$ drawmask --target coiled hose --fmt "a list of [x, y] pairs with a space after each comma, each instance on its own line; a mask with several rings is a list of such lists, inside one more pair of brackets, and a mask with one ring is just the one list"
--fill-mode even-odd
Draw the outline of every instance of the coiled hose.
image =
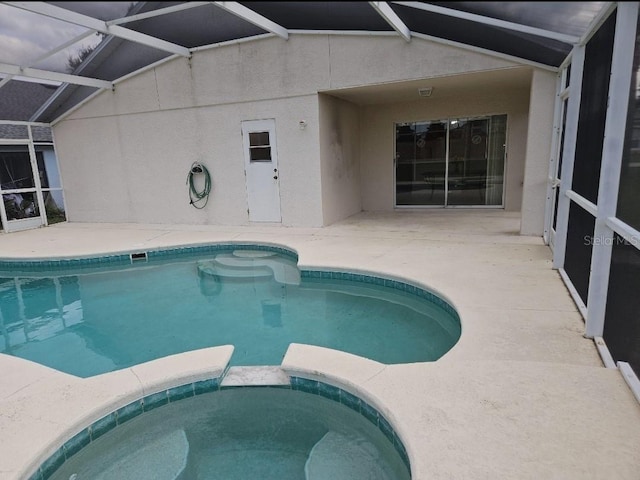
[[[194, 162], [191, 167], [187, 176], [187, 184], [189, 188], [189, 192], [190, 204], [196, 208], [201, 209], [205, 207], [208, 201], [209, 195], [211, 191], [211, 177], [207, 168], [200, 163]], [[200, 175], [204, 175], [204, 186], [199, 191], [195, 184], [195, 178]]]

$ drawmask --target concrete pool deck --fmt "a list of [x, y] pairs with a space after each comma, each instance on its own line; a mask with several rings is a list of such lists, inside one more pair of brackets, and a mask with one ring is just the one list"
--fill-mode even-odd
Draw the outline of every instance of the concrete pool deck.
[[[0, 234], [0, 257], [17, 259], [92, 256], [109, 253], [142, 251], [174, 246], [232, 242], [265, 243], [292, 248], [298, 252], [300, 266], [366, 272], [397, 278], [430, 288], [449, 300], [462, 316], [462, 339], [438, 362], [401, 365], [384, 365], [340, 352], [312, 346], [291, 345], [283, 362], [285, 372], [332, 383], [359, 394], [388, 418], [405, 444], [412, 466], [412, 479], [575, 479], [638, 480], [640, 476], [640, 406], [618, 370], [604, 368], [593, 342], [583, 337], [584, 323], [557, 271], [551, 268], [551, 252], [539, 237], [519, 236], [519, 214], [495, 210], [431, 210], [359, 214], [325, 228], [297, 228], [269, 225], [247, 226], [200, 226], [65, 223], [30, 231]], [[0, 479], [23, 480], [81, 426], [106, 414], [112, 404], [125, 402], [173, 379], [187, 379], [224, 369], [231, 351], [225, 346], [83, 380], [0, 353]]]

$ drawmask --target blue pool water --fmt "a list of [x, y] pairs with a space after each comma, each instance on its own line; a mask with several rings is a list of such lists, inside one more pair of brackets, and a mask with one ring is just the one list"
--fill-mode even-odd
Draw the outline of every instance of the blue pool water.
[[110, 430], [74, 454], [53, 473], [51, 480], [87, 479], [96, 480], [250, 480], [408, 480], [410, 476], [408, 468], [391, 441], [379, 428], [361, 414], [342, 404], [314, 394], [288, 389], [265, 387], [261, 388], [233, 388], [184, 399], [144, 413]]
[[49, 271], [0, 271], [0, 352], [31, 360], [77, 376], [86, 377], [123, 368], [172, 354], [207, 347], [230, 344], [235, 347], [231, 365], [278, 365], [290, 343], [304, 343], [342, 350], [387, 364], [434, 361], [450, 349], [460, 337], [460, 322], [451, 307], [420, 297], [414, 287], [404, 290], [375, 284], [373, 277], [343, 275], [349, 279], [321, 278], [319, 272], [299, 272], [294, 256], [272, 251], [236, 247], [205, 254], [176, 255], [112, 266], [57, 267]]

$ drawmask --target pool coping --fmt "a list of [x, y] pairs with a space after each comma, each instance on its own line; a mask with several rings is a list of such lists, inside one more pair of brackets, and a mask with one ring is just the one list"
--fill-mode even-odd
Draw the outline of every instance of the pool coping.
[[[32, 450], [24, 462], [11, 457], [15, 462], [13, 479], [49, 478], [42, 473], [51, 474], [65, 459], [65, 452], [69, 450], [75, 453], [91, 439], [91, 427], [100, 428], [100, 436], [117, 424], [119, 414], [128, 420], [142, 411], [136, 412], [135, 403], [143, 401], [154, 408], [163, 404], [163, 394], [168, 403], [170, 391], [173, 398], [184, 398], [185, 392], [180, 386], [188, 384], [200, 390], [210, 389], [212, 380], [223, 377], [233, 353], [233, 345], [225, 345], [186, 352], [161, 358], [123, 369], [86, 378], [64, 374], [40, 365], [33, 365], [37, 369], [59, 373], [58, 383], [61, 388], [58, 394], [61, 398], [45, 398], [43, 402], [72, 400], [74, 391], [84, 398], [71, 417], [57, 425], [49, 435], [42, 434], [47, 439], [38, 445], [34, 442], [28, 445]], [[37, 382], [21, 390], [21, 394], [29, 394], [29, 390], [37, 390], [39, 386]], [[21, 412], [24, 417], [29, 418], [28, 412]], [[26, 360], [18, 359], [25, 363], [33, 363]], [[34, 410], [31, 415], [39, 413]]]

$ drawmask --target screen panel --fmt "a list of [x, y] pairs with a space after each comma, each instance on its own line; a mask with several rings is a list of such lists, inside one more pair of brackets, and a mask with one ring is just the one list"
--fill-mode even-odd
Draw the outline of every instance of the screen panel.
[[586, 45], [584, 69], [574, 165], [572, 189], [593, 203], [597, 202], [607, 106], [616, 16], [612, 14]]
[[613, 241], [612, 254], [604, 329], [603, 337], [614, 360], [628, 362], [636, 372], [640, 372], [640, 294], [640, 252], [635, 244], [625, 241], [621, 236], [615, 235]]
[[587, 298], [590, 275], [590, 269], [592, 249], [597, 240], [594, 238], [595, 218], [589, 213], [573, 202], [570, 205], [567, 233], [565, 260], [564, 268], [584, 304], [587, 305]]
[[[640, 80], [640, 38], [636, 36], [633, 66], [628, 108], [620, 181], [616, 216], [637, 230], [640, 230], [640, 90], [637, 85]], [[637, 31], [640, 31], [640, 18], [639, 16]]]

